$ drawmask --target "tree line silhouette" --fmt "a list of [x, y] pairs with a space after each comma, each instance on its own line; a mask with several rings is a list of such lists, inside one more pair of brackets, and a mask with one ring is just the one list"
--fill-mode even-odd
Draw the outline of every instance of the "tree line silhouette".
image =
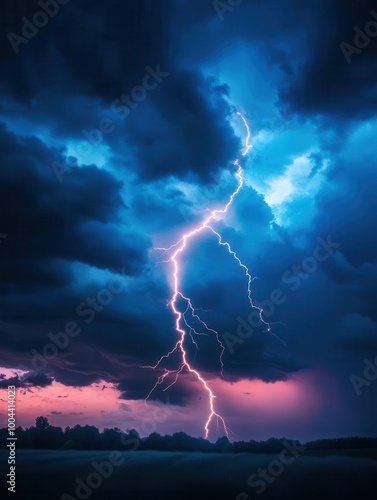
[[[101, 433], [97, 427], [91, 425], [68, 427], [64, 429], [50, 425], [46, 417], [41, 416], [36, 419], [36, 425], [26, 428], [18, 427], [15, 432], [17, 439], [17, 448], [66, 450], [110, 450], [131, 451], [142, 450], [220, 453], [224, 452], [231, 453], [279, 453], [284, 447], [284, 442], [293, 440], [273, 438], [264, 441], [235, 441], [231, 443], [227, 437], [221, 437], [214, 443], [202, 438], [193, 437], [183, 432], [178, 432], [171, 435], [161, 435], [155, 432], [146, 437], [141, 437], [135, 429], [129, 429], [125, 432], [118, 428], [105, 428]], [[368, 448], [377, 448], [377, 438], [345, 437], [346, 438], [326, 439], [312, 441], [305, 444], [306, 451], [325, 450], [338, 450]], [[1, 428], [0, 433], [0, 441], [5, 443], [9, 437], [7, 428]]]

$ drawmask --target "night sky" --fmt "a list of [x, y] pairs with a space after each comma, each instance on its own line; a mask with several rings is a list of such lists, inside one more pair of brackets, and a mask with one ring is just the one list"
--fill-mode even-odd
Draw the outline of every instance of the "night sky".
[[[201, 437], [208, 412], [208, 396], [199, 382], [184, 369], [173, 388], [162, 391], [173, 379], [161, 384], [146, 403], [145, 398], [165, 368], [177, 369], [180, 357], [174, 355], [158, 370], [145, 369], [174, 347], [177, 337], [169, 303], [172, 293], [172, 265], [156, 247], [168, 247], [215, 209], [223, 205], [237, 186], [234, 159], [241, 158], [245, 184], [229, 210], [214, 226], [251, 271], [253, 300], [263, 308], [273, 331], [258, 323], [248, 301], [246, 275], [210, 232], [201, 234], [182, 257], [182, 288], [225, 345], [223, 378], [220, 372], [219, 347], [213, 334], [197, 336], [198, 352], [188, 336], [186, 346], [192, 363], [216, 393], [216, 407], [237, 439], [262, 439], [285, 436], [302, 440], [350, 435], [375, 436], [377, 432], [377, 356], [377, 191], [376, 158], [377, 106], [376, 39], [359, 33], [377, 32], [377, 4], [367, 0], [254, 0], [214, 2], [207, 0], [64, 1], [41, 28], [24, 27], [42, 7], [35, 1], [6, 1], [1, 4], [0, 155], [0, 265], [0, 374], [1, 397], [5, 401], [8, 384], [18, 386], [17, 424], [31, 426], [38, 415], [46, 415], [54, 425], [94, 424], [99, 427], [138, 428], [142, 434], [184, 432]], [[237, 112], [241, 112], [250, 125], [253, 150], [242, 159], [246, 131]], [[211, 440], [224, 434], [212, 424]], [[41, 26], [48, 15], [35, 18]], [[150, 418], [157, 409], [164, 417]]]

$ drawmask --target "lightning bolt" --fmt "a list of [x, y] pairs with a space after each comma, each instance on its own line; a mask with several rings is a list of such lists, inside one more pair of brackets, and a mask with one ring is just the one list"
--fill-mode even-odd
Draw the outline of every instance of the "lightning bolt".
[[[148, 399], [155, 389], [165, 381], [169, 376], [174, 376], [172, 382], [162, 390], [166, 391], [175, 384], [184, 369], [195, 376], [208, 394], [209, 408], [209, 414], [204, 426], [205, 439], [208, 438], [212, 421], [216, 420], [217, 424], [221, 423], [227, 438], [230, 431], [223, 417], [215, 410], [215, 401], [216, 397], [208, 383], [199, 371], [191, 366], [185, 346], [187, 333], [198, 352], [199, 347], [194, 339], [194, 335], [208, 335], [213, 334], [220, 347], [220, 372], [222, 376], [224, 368], [223, 357], [225, 349], [218, 332], [211, 328], [202, 320], [194, 307], [190, 298], [185, 296], [181, 290], [180, 265], [180, 258], [187, 249], [189, 243], [197, 236], [206, 231], [213, 234], [217, 238], [219, 246], [225, 247], [229, 253], [243, 270], [247, 279], [247, 295], [251, 307], [258, 310], [260, 319], [267, 326], [267, 332], [271, 332], [271, 325], [263, 319], [263, 309], [253, 303], [251, 292], [251, 282], [257, 277], [252, 277], [247, 267], [233, 250], [228, 242], [223, 241], [221, 235], [212, 227], [212, 223], [218, 221], [226, 214], [244, 185], [243, 169], [238, 158], [233, 162], [237, 169], [235, 175], [237, 186], [223, 207], [210, 211], [210, 215], [190, 231], [186, 233], [176, 242], [167, 248], [155, 248], [169, 255], [168, 260], [162, 262], [172, 263], [173, 275], [173, 293], [169, 304], [175, 318], [175, 329], [178, 335], [178, 340], [172, 349], [161, 357], [154, 366], [145, 366], [144, 368], [158, 369], [162, 363], [175, 353], [180, 353], [180, 363], [177, 369], [173, 370], [164, 368], [164, 373], [159, 376], [154, 386], [149, 393], [146, 399]], [[241, 154], [244, 158], [252, 148], [250, 141], [251, 134], [249, 126], [245, 118], [241, 113], [237, 112], [246, 129], [246, 135], [244, 148]], [[199, 331], [190, 324], [187, 318], [188, 314], [205, 331]], [[182, 300], [186, 305], [182, 313], [177, 303]]]

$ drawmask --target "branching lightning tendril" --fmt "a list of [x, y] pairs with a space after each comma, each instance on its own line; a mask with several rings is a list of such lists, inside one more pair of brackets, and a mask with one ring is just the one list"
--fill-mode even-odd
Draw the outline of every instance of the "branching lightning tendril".
[[[181, 353], [181, 361], [177, 369], [173, 370], [164, 368], [164, 373], [159, 376], [154, 386], [149, 393], [146, 399], [148, 399], [155, 389], [164, 382], [167, 377], [173, 376], [172, 382], [162, 390], [166, 391], [177, 382], [179, 376], [184, 369], [195, 376], [208, 394], [209, 400], [209, 414], [204, 426], [205, 439], [209, 434], [212, 420], [216, 419], [218, 425], [220, 421], [228, 438], [230, 430], [227, 426], [223, 417], [215, 410], [215, 395], [199, 371], [193, 368], [188, 358], [188, 354], [185, 348], [186, 333], [188, 334], [197, 352], [199, 348], [193, 335], [206, 335], [213, 334], [220, 347], [220, 372], [223, 377], [224, 368], [223, 357], [225, 347], [221, 340], [218, 332], [211, 328], [201, 319], [193, 305], [190, 298], [185, 296], [181, 291], [180, 270], [180, 258], [187, 248], [188, 243], [198, 235], [205, 231], [211, 232], [218, 240], [219, 245], [225, 247], [245, 273], [247, 280], [247, 294], [251, 307], [258, 310], [260, 319], [267, 326], [267, 331], [271, 333], [271, 326], [263, 317], [263, 309], [254, 304], [251, 295], [251, 282], [257, 277], [252, 277], [247, 267], [233, 250], [228, 242], [223, 241], [221, 236], [210, 224], [217, 221], [225, 214], [244, 185], [243, 171], [238, 158], [233, 164], [238, 168], [234, 176], [238, 182], [236, 188], [230, 196], [226, 204], [221, 208], [211, 211], [209, 216], [203, 220], [198, 226], [183, 235], [178, 241], [167, 248], [155, 248], [165, 253], [171, 253], [166, 262], [172, 263], [173, 273], [173, 294], [169, 304], [175, 318], [175, 329], [178, 334], [179, 338], [174, 347], [167, 353], [161, 356], [154, 366], [144, 367], [156, 369], [175, 352]], [[250, 143], [250, 128], [244, 116], [238, 112], [247, 132], [244, 149], [241, 156], [246, 156], [252, 147]], [[187, 320], [187, 314], [191, 314], [191, 319], [196, 321], [204, 331], [197, 331]], [[182, 313], [177, 304], [177, 300], [182, 300], [186, 303], [186, 307]]]

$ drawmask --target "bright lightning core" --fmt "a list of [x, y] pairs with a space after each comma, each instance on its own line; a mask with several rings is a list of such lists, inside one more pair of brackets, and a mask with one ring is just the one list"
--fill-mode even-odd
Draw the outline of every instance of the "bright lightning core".
[[[242, 188], [244, 183], [242, 167], [238, 158], [234, 163], [237, 168], [235, 175], [237, 186], [224, 206], [210, 212], [210, 215], [190, 231], [182, 235], [178, 241], [167, 248], [156, 248], [169, 256], [167, 261], [172, 264], [173, 291], [169, 304], [175, 318], [175, 329], [178, 335], [178, 339], [174, 347], [167, 353], [161, 356], [155, 365], [147, 368], [156, 369], [175, 352], [179, 352], [181, 361], [176, 370], [165, 369], [148, 395], [147, 400], [152, 392], [171, 375], [173, 380], [164, 388], [164, 392], [177, 382], [179, 376], [184, 369], [194, 375], [202, 385], [208, 394], [209, 407], [207, 420], [204, 425], [204, 437], [208, 439], [211, 423], [215, 420], [217, 424], [221, 423], [225, 433], [229, 438], [229, 430], [224, 419], [216, 410], [215, 401], [216, 397], [205, 379], [200, 372], [192, 367], [185, 346], [185, 342], [188, 334], [194, 345], [198, 348], [193, 335], [206, 335], [202, 332], [198, 332], [188, 323], [187, 314], [191, 314], [207, 333], [215, 336], [220, 348], [220, 354], [219, 358], [221, 370], [223, 376], [223, 356], [225, 349], [218, 332], [209, 327], [200, 317], [193, 305], [190, 298], [184, 295], [181, 288], [181, 270], [180, 259], [184, 252], [188, 250], [188, 245], [196, 236], [205, 231], [212, 233], [218, 240], [219, 245], [224, 246], [237, 262], [244, 272], [247, 280], [247, 294], [251, 307], [258, 310], [261, 321], [267, 326], [267, 332], [271, 331], [270, 324], [263, 319], [263, 309], [253, 304], [251, 293], [251, 284], [253, 279], [246, 265], [241, 261], [228, 242], [224, 242], [220, 234], [212, 227], [212, 223], [219, 220], [227, 211]], [[244, 116], [238, 112], [237, 114], [243, 122], [247, 132], [242, 157], [246, 156], [252, 147], [250, 143], [250, 128]], [[176, 303], [181, 300], [187, 305], [182, 312]]]

